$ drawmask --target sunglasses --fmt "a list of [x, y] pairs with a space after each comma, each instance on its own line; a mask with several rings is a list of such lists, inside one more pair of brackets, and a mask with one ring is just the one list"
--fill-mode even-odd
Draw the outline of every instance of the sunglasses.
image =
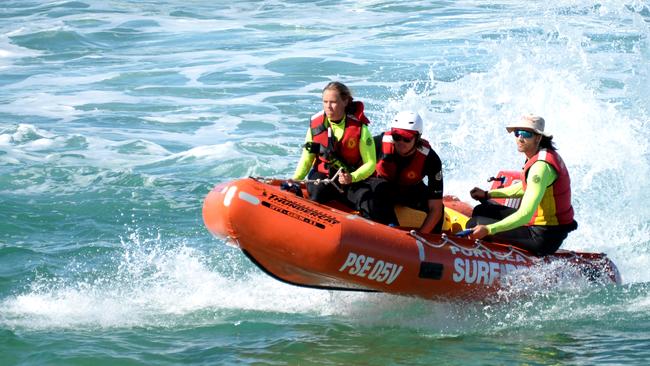
[[525, 130], [515, 130], [514, 133], [515, 137], [519, 138], [520, 137], [525, 138], [523, 139], [528, 139], [532, 138], [535, 134], [533, 132]]
[[402, 141], [406, 143], [409, 143], [415, 139], [413, 138], [406, 138], [402, 136], [395, 134], [393, 134], [392, 137], [395, 142], [399, 142]]

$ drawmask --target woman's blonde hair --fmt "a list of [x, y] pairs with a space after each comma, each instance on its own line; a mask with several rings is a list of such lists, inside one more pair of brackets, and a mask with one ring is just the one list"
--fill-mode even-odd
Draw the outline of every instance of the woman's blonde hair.
[[340, 82], [336, 81], [332, 81], [327, 84], [323, 89], [323, 94], [327, 90], [333, 90], [337, 91], [341, 100], [347, 101], [346, 108], [346, 113], [350, 114], [354, 114], [356, 106], [352, 103], [353, 99], [351, 91], [346, 85]]
[[352, 94], [350, 90], [347, 86], [340, 82], [336, 81], [333, 81], [329, 83], [323, 88], [323, 93], [327, 90], [336, 90], [342, 100], [346, 100], [349, 104], [352, 100]]

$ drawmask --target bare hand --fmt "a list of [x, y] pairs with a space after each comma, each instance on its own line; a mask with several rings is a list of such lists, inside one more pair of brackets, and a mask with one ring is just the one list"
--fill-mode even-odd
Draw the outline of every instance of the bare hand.
[[352, 177], [349, 173], [343, 172], [341, 172], [338, 177], [338, 180], [340, 184], [347, 185], [352, 183]]
[[473, 228], [472, 234], [471, 232], [470, 237], [472, 239], [482, 239], [489, 234], [489, 232], [488, 228], [484, 225], [478, 225]]
[[489, 198], [488, 195], [487, 191], [484, 190], [477, 187], [475, 187], [470, 190], [470, 194], [473, 199], [478, 200], [484, 200]]

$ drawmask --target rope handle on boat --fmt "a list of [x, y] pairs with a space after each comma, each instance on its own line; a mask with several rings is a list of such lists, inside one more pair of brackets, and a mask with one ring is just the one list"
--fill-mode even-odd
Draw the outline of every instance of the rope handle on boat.
[[[509, 245], [510, 251], [507, 253], [503, 254], [496, 252], [485, 246], [481, 240], [477, 239], [474, 242], [476, 246], [469, 248], [460, 245], [451, 239], [446, 233], [442, 233], [441, 236], [442, 241], [438, 244], [433, 243], [422, 236], [415, 230], [411, 230], [409, 234], [421, 242], [435, 249], [439, 249], [448, 244], [462, 250], [471, 250], [482, 249], [489, 253], [496, 258], [501, 260], [505, 260], [513, 255], [514, 252], [533, 262], [539, 261], [539, 258], [529, 256], [519, 250], [515, 247]], [[469, 228], [463, 231], [471, 230]]]
[[410, 230], [409, 235], [413, 236], [415, 238], [419, 241], [429, 246], [437, 249], [441, 248], [447, 243], [446, 238], [447, 238], [446, 234], [442, 234], [443, 242], [437, 245], [428, 241], [427, 239], [418, 234], [419, 233], [415, 230]]
[[484, 245], [482, 241], [476, 238], [475, 242], [475, 246], [471, 249], [479, 249], [481, 248], [497, 258], [503, 260], [510, 258], [513, 253], [516, 253], [529, 260], [533, 262], [539, 261], [540, 259], [536, 257], [532, 257], [522, 252], [517, 248], [511, 245], [507, 245], [510, 250], [507, 254], [501, 254], [493, 251]]
[[335, 175], [330, 178], [318, 179], [308, 179], [296, 180], [281, 178], [258, 177], [252, 176], [250, 178], [266, 183], [274, 181], [281, 181], [289, 183], [302, 184], [312, 183], [316, 185], [323, 184], [328, 184], [333, 186], [340, 193], [344, 192], [342, 188], [341, 188], [335, 183], [338, 177], [344, 170], [343, 168], [339, 168]]

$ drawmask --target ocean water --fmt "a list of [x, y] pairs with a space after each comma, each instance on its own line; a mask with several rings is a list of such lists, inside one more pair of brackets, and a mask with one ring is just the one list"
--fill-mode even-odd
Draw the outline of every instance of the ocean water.
[[[644, 365], [650, 362], [650, 125], [650, 3], [638, 0], [458, 1], [387, 1], [383, 0], [271, 1], [2, 0], [0, 10], [0, 365], [174, 365], [178, 364], [367, 365]], [[239, 252], [207, 233], [201, 219], [202, 200], [215, 184], [251, 175], [289, 177], [297, 162], [309, 117], [320, 109], [320, 89], [329, 81], [342, 80], [366, 106], [373, 133], [382, 132], [392, 114], [402, 108], [416, 108], [426, 120], [425, 134], [444, 162], [445, 192], [469, 201], [468, 191], [501, 169], [519, 169], [524, 161], [503, 126], [530, 111], [544, 116], [572, 176], [578, 228], [564, 244], [565, 249], [607, 253], [622, 273], [622, 286], [599, 287], [570, 281], [555, 289], [532, 288], [533, 295], [495, 303], [444, 303], [388, 295], [320, 291], [289, 286], [267, 277]]]

